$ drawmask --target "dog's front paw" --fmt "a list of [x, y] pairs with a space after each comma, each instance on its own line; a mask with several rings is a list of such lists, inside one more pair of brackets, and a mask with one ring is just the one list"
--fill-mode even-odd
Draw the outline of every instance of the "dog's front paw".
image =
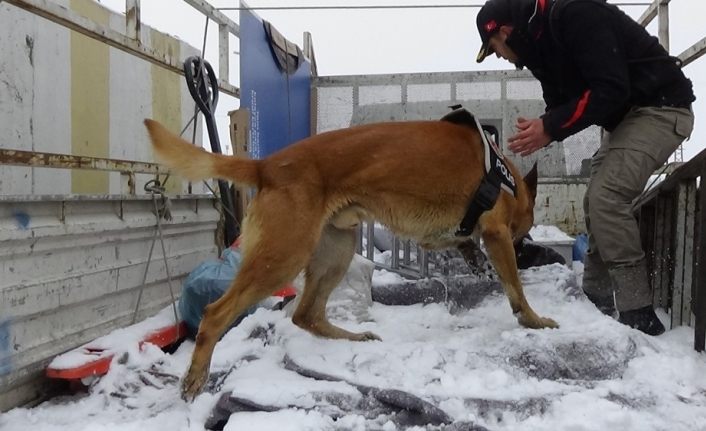
[[529, 314], [521, 312], [516, 314], [519, 323], [524, 327], [534, 329], [541, 329], [546, 328], [555, 329], [559, 327], [558, 323], [551, 318], [547, 318], [541, 317], [533, 313]]
[[559, 324], [554, 320], [550, 318], [539, 317], [540, 322], [540, 326], [536, 329], [544, 328], [555, 329], [559, 328]]
[[382, 341], [382, 340], [379, 336], [372, 332], [367, 331], [361, 333], [355, 334], [354, 338], [351, 339], [354, 341]]
[[182, 382], [181, 389], [181, 398], [188, 402], [192, 402], [202, 391], [207, 380], [208, 374], [207, 370], [201, 369], [195, 369], [192, 365]]

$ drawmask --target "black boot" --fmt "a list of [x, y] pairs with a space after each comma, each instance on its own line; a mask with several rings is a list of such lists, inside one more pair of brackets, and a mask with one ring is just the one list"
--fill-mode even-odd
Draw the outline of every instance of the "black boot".
[[659, 335], [665, 332], [665, 328], [657, 316], [651, 305], [641, 308], [633, 310], [625, 311], [619, 313], [619, 321], [626, 325], [639, 330], [646, 334], [654, 336]]
[[614, 299], [612, 295], [608, 296], [602, 296], [589, 294], [588, 292], [584, 291], [584, 293], [589, 300], [604, 314], [612, 317], [615, 313], [616, 309], [615, 310]]

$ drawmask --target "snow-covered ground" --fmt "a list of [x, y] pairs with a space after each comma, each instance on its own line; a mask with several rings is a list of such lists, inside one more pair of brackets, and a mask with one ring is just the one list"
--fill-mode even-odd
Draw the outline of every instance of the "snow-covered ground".
[[[518, 325], [503, 294], [491, 294], [477, 308], [452, 314], [444, 304], [401, 306], [372, 305], [369, 322], [348, 321], [346, 312], [334, 312], [333, 321], [350, 330], [376, 332], [384, 341], [359, 343], [315, 338], [297, 327], [281, 311], [259, 310], [225, 335], [215, 350], [210, 388], [190, 405], [179, 399], [178, 380], [188, 365], [193, 342], [184, 342], [173, 355], [152, 347], [116, 355], [109, 373], [83, 394], [54, 399], [31, 409], [20, 408], [0, 415], [1, 431], [201, 430], [221, 395], [233, 391], [233, 396], [273, 411], [242, 412], [231, 415], [225, 430], [393, 430], [402, 428], [394, 414], [363, 409], [361, 387], [402, 390], [439, 408], [458, 425], [451, 427], [414, 427], [406, 429], [571, 430], [706, 430], [706, 355], [692, 351], [693, 330], [681, 327], [652, 339], [601, 314], [577, 290], [577, 272], [557, 264], [521, 271], [528, 300], [540, 314], [554, 318], [562, 327], [554, 330], [528, 330]], [[308, 370], [336, 377], [338, 382], [304, 376], [284, 366], [286, 362], [295, 363]]]

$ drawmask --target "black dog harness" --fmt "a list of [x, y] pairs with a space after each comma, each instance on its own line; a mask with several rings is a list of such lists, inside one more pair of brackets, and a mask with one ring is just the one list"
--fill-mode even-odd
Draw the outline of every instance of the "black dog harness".
[[489, 134], [490, 127], [481, 125], [476, 117], [460, 105], [452, 105], [452, 112], [444, 116], [441, 120], [469, 127], [479, 131], [484, 148], [485, 159], [484, 168], [484, 177], [471, 199], [466, 212], [455, 234], [457, 236], [467, 236], [471, 235], [482, 213], [493, 208], [502, 189], [516, 197], [516, 184], [515, 179], [507, 165], [502, 154]]

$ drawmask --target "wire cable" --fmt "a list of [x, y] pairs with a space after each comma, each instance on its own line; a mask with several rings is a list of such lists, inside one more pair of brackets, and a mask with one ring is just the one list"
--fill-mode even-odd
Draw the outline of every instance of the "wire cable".
[[[442, 4], [438, 5], [428, 4], [421, 4], [419, 5], [351, 5], [329, 6], [322, 5], [306, 6], [259, 6], [237, 7], [221, 7], [216, 9], [222, 11], [260, 10], [286, 10], [290, 11], [303, 10], [369, 10], [392, 9], [440, 9], [463, 8], [481, 8], [484, 4]], [[635, 6], [650, 6], [652, 2], [640, 2], [636, 3], [626, 2], [611, 2], [610, 4], [626, 7]]]

